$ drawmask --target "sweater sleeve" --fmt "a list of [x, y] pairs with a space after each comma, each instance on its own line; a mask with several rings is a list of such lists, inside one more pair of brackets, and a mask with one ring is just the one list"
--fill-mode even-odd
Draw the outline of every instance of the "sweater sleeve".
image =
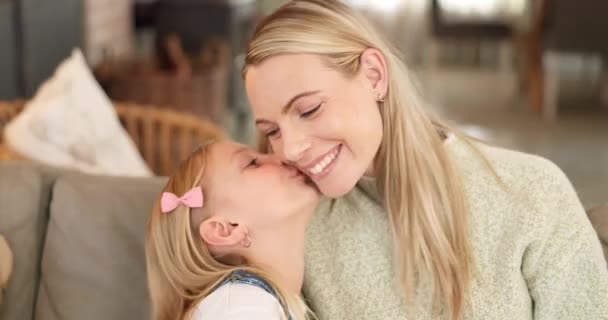
[[523, 256], [522, 270], [534, 303], [534, 319], [539, 320], [570, 319], [608, 319], [608, 270], [598, 238], [569, 180], [557, 166], [543, 159], [534, 181], [527, 192], [532, 198], [535, 209], [533, 220], [535, 233]]

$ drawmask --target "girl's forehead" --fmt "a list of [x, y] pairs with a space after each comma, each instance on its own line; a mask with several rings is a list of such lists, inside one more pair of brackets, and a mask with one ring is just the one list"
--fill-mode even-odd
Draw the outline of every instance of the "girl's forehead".
[[232, 142], [219, 142], [212, 145], [210, 149], [208, 150], [206, 168], [203, 180], [213, 180], [223, 175], [226, 176], [232, 171], [236, 170], [239, 157], [248, 152], [253, 152], [253, 150], [249, 147]]
[[231, 161], [241, 152], [251, 151], [251, 148], [231, 141], [223, 141], [221, 142], [217, 142], [210, 146], [208, 153], [209, 157], [208, 161], [215, 163], [227, 163]]

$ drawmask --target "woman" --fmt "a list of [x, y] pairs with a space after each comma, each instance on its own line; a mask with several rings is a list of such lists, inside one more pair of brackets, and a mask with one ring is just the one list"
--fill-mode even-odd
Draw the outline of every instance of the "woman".
[[339, 1], [298, 0], [287, 3], [258, 25], [250, 43], [243, 72], [248, 96], [264, 145], [309, 176], [323, 194], [331, 199], [319, 206], [307, 233], [306, 266], [304, 292], [319, 319], [598, 319], [608, 317], [608, 275], [599, 242], [569, 181], [557, 167], [545, 159], [476, 143], [428, 115], [405, 66], [391, 46], [363, 19]]
[[284, 165], [273, 156], [263, 155], [249, 148], [225, 141], [209, 144], [192, 153], [170, 178], [156, 202], [147, 224], [146, 250], [148, 277], [152, 306], [153, 320], [200, 320], [213, 319], [236, 320], [303, 320], [308, 318], [309, 310], [300, 298], [304, 269], [304, 238], [306, 227], [319, 200], [318, 193], [296, 169]]

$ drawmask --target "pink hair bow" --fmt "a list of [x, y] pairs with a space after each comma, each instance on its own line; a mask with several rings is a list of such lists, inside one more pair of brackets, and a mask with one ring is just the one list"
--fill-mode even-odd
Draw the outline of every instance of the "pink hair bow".
[[203, 207], [203, 195], [201, 187], [199, 186], [193, 188], [187, 192], [181, 197], [179, 197], [172, 193], [168, 192], [163, 192], [160, 203], [161, 205], [161, 211], [164, 213], [168, 213], [176, 209], [179, 205], [183, 205], [190, 208], [199, 208]]

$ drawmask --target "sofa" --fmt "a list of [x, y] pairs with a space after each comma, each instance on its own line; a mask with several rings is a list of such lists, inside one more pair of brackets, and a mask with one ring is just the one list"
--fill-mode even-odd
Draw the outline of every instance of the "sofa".
[[[145, 224], [154, 200], [167, 178], [129, 178], [88, 175], [60, 170], [26, 162], [0, 161], [0, 234], [5, 236], [14, 252], [15, 267], [0, 307], [0, 320], [8, 320], [135, 319], [149, 319], [149, 306], [146, 279], [144, 247]], [[604, 242], [605, 251], [608, 237], [608, 207], [593, 211], [591, 217]]]
[[0, 162], [0, 234], [4, 235], [12, 248], [15, 266], [0, 306], [0, 320], [59, 319], [149, 319], [149, 307], [146, 280], [144, 245], [145, 224], [154, 199], [160, 191], [165, 182], [165, 178], [129, 178], [87, 175], [50, 168], [25, 162], [5, 162]]

